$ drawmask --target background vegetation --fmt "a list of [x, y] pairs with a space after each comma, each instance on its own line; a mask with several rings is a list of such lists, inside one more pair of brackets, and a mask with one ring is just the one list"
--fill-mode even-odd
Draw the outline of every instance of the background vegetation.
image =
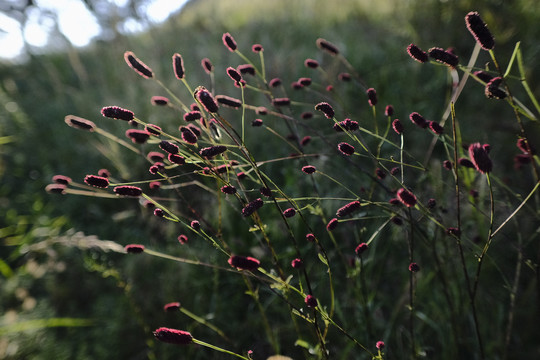
[[[411, 41], [426, 49], [433, 46], [452, 47], [461, 58], [467, 59], [475, 45], [463, 24], [463, 15], [472, 10], [479, 11], [496, 37], [498, 58], [508, 59], [517, 41], [521, 41], [527, 73], [536, 96], [540, 95], [540, 75], [536, 60], [540, 54], [540, 10], [535, 0], [499, 1], [494, 0], [402, 1], [286, 1], [236, 1], [201, 0], [189, 2], [179, 16], [139, 36], [117, 37], [114, 41], [97, 43], [86, 49], [68, 49], [62, 53], [35, 56], [23, 65], [0, 65], [0, 215], [0, 286], [0, 356], [9, 359], [75, 358], [80, 359], [139, 359], [154, 353], [160, 358], [177, 357], [179, 352], [191, 358], [211, 358], [212, 354], [156, 345], [150, 333], [160, 323], [179, 326], [186, 324], [186, 318], [172, 319], [160, 311], [164, 303], [180, 300], [185, 308], [205, 316], [234, 336], [236, 343], [270, 355], [263, 333], [256, 344], [245, 316], [247, 302], [242, 293], [224, 289], [220, 273], [143, 257], [134, 259], [112, 251], [114, 246], [96, 242], [96, 237], [122, 244], [139, 243], [177, 254], [177, 229], [149, 216], [143, 208], [128, 206], [126, 202], [70, 196], [58, 197], [45, 193], [44, 188], [54, 174], [66, 174], [81, 183], [84, 176], [105, 167], [124, 178], [148, 178], [146, 166], [132, 167], [138, 161], [110, 143], [69, 128], [63, 122], [65, 114], [74, 114], [101, 122], [100, 107], [114, 104], [131, 110], [150, 121], [176, 121], [169, 113], [157, 111], [149, 102], [152, 95], [165, 95], [154, 83], [142, 81], [122, 60], [124, 51], [133, 50], [170, 88], [183, 91], [171, 71], [171, 54], [181, 52], [192, 84], [208, 82], [199, 60], [208, 56], [216, 67], [216, 83], [230, 82], [223, 69], [239, 64], [224, 48], [220, 36], [229, 31], [246, 53], [253, 42], [264, 45], [268, 77], [280, 76], [286, 85], [302, 76], [312, 76], [302, 63], [307, 57], [327, 62], [314, 43], [320, 36], [336, 44], [367, 83], [376, 88], [379, 97], [393, 104], [402, 120], [415, 110], [431, 119], [439, 119], [445, 106], [447, 79], [437, 67], [419, 69], [404, 50]], [[463, 139], [490, 140], [494, 159], [512, 158], [516, 141], [508, 135], [517, 133], [510, 109], [502, 103], [487, 102], [480, 87], [467, 86], [457, 111], [463, 125]], [[531, 281], [523, 284], [509, 358], [533, 358], [540, 356], [538, 319], [540, 315], [538, 282]], [[508, 299], [503, 286], [493, 288], [484, 312], [492, 312], [493, 324], [484, 324], [486, 334], [504, 332], [505, 315], [497, 304]], [[424, 348], [428, 358], [454, 358], [463, 352], [443, 346], [447, 330], [443, 323], [426, 321], [437, 346]], [[500, 161], [500, 174], [508, 172], [508, 181], [517, 187], [531, 179], [514, 172], [511, 161]], [[538, 256], [522, 259], [530, 278], [538, 275]], [[295, 178], [277, 166], [269, 171], [292, 187]], [[342, 100], [351, 107], [365, 95], [352, 88]], [[497, 249], [503, 272], [512, 272], [513, 262], [504, 260], [504, 248]], [[99, 124], [120, 135], [124, 131], [119, 124], [104, 121]], [[421, 138], [413, 152], [420, 159], [427, 143]], [[208, 330], [189, 323], [201, 336], [214, 336]], [[204, 247], [193, 242], [189, 250], [195, 257]], [[388, 358], [401, 358], [398, 343]], [[343, 348], [343, 358], [356, 358], [352, 350]], [[527, 130], [540, 139], [538, 125]], [[538, 250], [538, 233], [532, 234], [533, 244]], [[218, 300], [225, 295], [232, 300], [224, 304]], [[478, 64], [490, 61], [485, 53]], [[303, 353], [289, 349], [296, 357]], [[293, 347], [294, 339], [284, 347]]]

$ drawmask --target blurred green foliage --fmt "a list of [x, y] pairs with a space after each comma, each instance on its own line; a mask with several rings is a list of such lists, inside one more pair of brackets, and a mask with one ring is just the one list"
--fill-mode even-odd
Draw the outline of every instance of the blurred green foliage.
[[[140, 117], [157, 124], [175, 124], [174, 116], [150, 105], [151, 95], [166, 95], [153, 83], [142, 81], [122, 60], [124, 51], [131, 50], [152, 68], [161, 81], [185, 96], [185, 90], [172, 74], [171, 54], [181, 52], [191, 84], [209, 85], [199, 62], [208, 56], [217, 68], [217, 89], [228, 80], [224, 68], [239, 65], [222, 46], [221, 33], [230, 32], [246, 54], [252, 43], [264, 45], [268, 78], [279, 76], [286, 84], [311, 73], [303, 65], [304, 58], [317, 58], [330, 71], [341, 72], [316, 49], [315, 40], [320, 36], [336, 44], [369, 86], [375, 87], [380, 98], [393, 104], [399, 118], [405, 119], [415, 110], [434, 120], [442, 115], [448, 80], [443, 74], [447, 70], [434, 67], [420, 71], [404, 51], [411, 41], [425, 49], [434, 46], [453, 47], [461, 59], [467, 59], [474, 45], [462, 19], [469, 10], [478, 10], [497, 38], [497, 55], [507, 60], [516, 41], [521, 41], [533, 93], [540, 94], [540, 68], [535, 67], [540, 51], [540, 10], [535, 0], [488, 0], [404, 1], [240, 0], [191, 0], [180, 14], [161, 26], [143, 34], [97, 43], [86, 49], [69, 49], [64, 53], [35, 56], [23, 65], [0, 64], [0, 251], [1, 259], [0, 330], [27, 320], [54, 318], [93, 320], [92, 326], [76, 321], [65, 326], [35, 325], [34, 329], [5, 335], [0, 342], [0, 354], [9, 359], [138, 359], [154, 355], [161, 359], [185, 355], [187, 359], [211, 358], [211, 353], [154, 344], [150, 331], [162, 324], [185, 327], [186, 319], [166, 317], [160, 310], [165, 302], [180, 300], [187, 309], [205, 315], [217, 325], [236, 334], [235, 343], [248, 347], [253, 338], [248, 326], [261, 329], [249, 299], [236, 291], [242, 282], [227, 284], [218, 271], [180, 266], [148, 257], [134, 259], [98, 249], [83, 249], [61, 245], [58, 238], [86, 237], [72, 229], [121, 243], [145, 243], [175, 254], [177, 229], [148, 218], [148, 212], [130, 202], [47, 195], [44, 189], [54, 174], [64, 174], [81, 183], [85, 175], [106, 167], [120, 178], [149, 178], [145, 164], [108, 141], [67, 127], [63, 121], [67, 113], [85, 117], [118, 134], [124, 133], [121, 125], [100, 116], [101, 106], [115, 105], [131, 109]], [[488, 103], [480, 86], [467, 86], [456, 109], [460, 122], [474, 122], [478, 126], [464, 127], [464, 141], [483, 141], [476, 128], [488, 129], [495, 158], [512, 158], [514, 142], [508, 142], [508, 131], [516, 132], [511, 111], [503, 104]], [[538, 328], [525, 313], [517, 313], [522, 321], [513, 357], [532, 358], [538, 355]], [[268, 171], [283, 177], [286, 189], [295, 185], [293, 177], [276, 165]], [[450, 330], [432, 318], [428, 322], [441, 342]], [[196, 330], [201, 339], [214, 336], [209, 330], [189, 321], [188, 330]], [[358, 89], [351, 89], [343, 99], [348, 105], [359, 103]], [[448, 356], [435, 353], [443, 349], [432, 349], [431, 358], [456, 358], [455, 348]], [[41, 241], [52, 241], [45, 249], [27, 250]], [[414, 155], [421, 155], [427, 143], [420, 138]], [[504, 324], [504, 315], [494, 310], [494, 323]], [[196, 255], [205, 248], [193, 242], [189, 251]], [[352, 349], [343, 349], [343, 358], [354, 357]], [[250, 344], [265, 353], [267, 344]], [[268, 314], [287, 322], [287, 314]], [[478, 65], [489, 61], [488, 55], [483, 53]], [[225, 303], [218, 301], [224, 296], [235, 300]], [[502, 295], [493, 293], [494, 304]], [[156, 290], [155, 283], [168, 285]], [[533, 289], [526, 289], [534, 299]], [[538, 135], [538, 127], [530, 130]]]

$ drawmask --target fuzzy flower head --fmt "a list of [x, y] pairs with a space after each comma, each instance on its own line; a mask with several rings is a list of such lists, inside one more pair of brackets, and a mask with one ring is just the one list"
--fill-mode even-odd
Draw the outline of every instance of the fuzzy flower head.
[[353, 201], [351, 202], [350, 202], [344, 206], [337, 210], [336, 215], [338, 217], [344, 217], [356, 211], [361, 208], [361, 203], [358, 201]]
[[69, 115], [65, 117], [65, 123], [69, 126], [78, 129], [87, 131], [92, 132], [94, 131], [96, 127], [95, 123], [89, 120], [77, 116], [71, 115]]
[[341, 153], [345, 155], [350, 156], [354, 154], [355, 148], [351, 145], [345, 142], [342, 142], [338, 144], [338, 149]]
[[292, 260], [291, 265], [293, 268], [298, 269], [302, 267], [303, 265], [302, 259], [296, 258]]
[[322, 50], [333, 56], [335, 56], [339, 54], [339, 50], [335, 45], [324, 39], [320, 38], [319, 37], [316, 41], [316, 45]]
[[419, 63], [424, 63], [428, 61], [428, 54], [417, 46], [415, 44], [411, 43], [407, 48], [407, 53], [416, 61], [421, 62]]
[[224, 44], [228, 49], [228, 50], [232, 52], [236, 51], [237, 47], [237, 43], [236, 42], [230, 33], [226, 32], [228, 33], [224, 33], [222, 37], [222, 40]]
[[218, 105], [213, 97], [209, 91], [205, 88], [201, 86], [200, 86], [195, 90], [194, 95], [194, 97], [204, 106], [207, 112], [212, 113], [216, 113], [218, 110]]
[[172, 62], [174, 73], [177, 79], [181, 80], [184, 79], [185, 75], [184, 65], [182, 56], [178, 53], [175, 53], [172, 57]]
[[312, 174], [316, 172], [316, 167], [311, 165], [307, 165], [302, 167], [302, 171], [306, 174]]
[[355, 253], [358, 255], [356, 256], [360, 256], [368, 249], [368, 245], [365, 243], [360, 243], [355, 249]]
[[291, 218], [291, 217], [295, 216], [296, 212], [297, 211], [293, 208], [289, 208], [283, 211], [283, 216], [287, 218]]
[[108, 107], [103, 107], [101, 110], [102, 115], [105, 117], [127, 121], [130, 121], [134, 119], [134, 114], [132, 111], [116, 106], [106, 106]]
[[366, 93], [368, 97], [368, 101], [369, 105], [373, 107], [374, 106], [376, 105], [378, 101], [377, 98], [377, 94], [375, 89], [374, 88], [370, 88], [366, 90]]
[[242, 215], [245, 217], [252, 215], [254, 212], [262, 207], [264, 203], [261, 198], [259, 198], [252, 201], [245, 206], [242, 210]]
[[179, 345], [187, 345], [193, 342], [193, 337], [189, 332], [180, 330], [163, 327], [161, 327], [153, 332], [154, 337], [158, 340], [164, 342]]
[[331, 119], [333, 118], [335, 114], [334, 110], [331, 105], [325, 102], [320, 102], [315, 106], [315, 110], [321, 111], [325, 116], [326, 118]]
[[456, 68], [459, 63], [459, 60], [457, 56], [451, 52], [438, 47], [434, 47], [428, 50], [428, 52], [429, 56], [433, 59], [452, 68]]
[[163, 308], [165, 312], [170, 312], [177, 311], [179, 310], [181, 306], [180, 302], [173, 302], [165, 304]]
[[136, 72], [141, 76], [145, 78], [151, 78], [153, 77], [153, 73], [151, 69], [149, 67], [136, 57], [134, 53], [130, 51], [126, 51], [124, 54], [124, 59], [129, 66]]
[[397, 199], [406, 206], [409, 207], [413, 207], [416, 205], [417, 201], [416, 196], [411, 192], [403, 188], [402, 188], [398, 190], [397, 195]]
[[481, 18], [478, 12], [469, 12], [465, 17], [466, 26], [469, 31], [473, 36], [482, 49], [488, 51], [493, 49], [495, 45], [494, 39], [487, 26]]
[[229, 258], [228, 262], [230, 265], [238, 270], [242, 270], [253, 271], [257, 269], [260, 265], [260, 261], [252, 257], [246, 257], [237, 255], [233, 255]]
[[317, 305], [317, 299], [312, 295], [307, 295], [304, 300], [304, 301], [308, 307], [315, 308]]
[[128, 253], [136, 254], [144, 252], [145, 248], [144, 245], [136, 244], [129, 244], [124, 247], [125, 251]]
[[468, 150], [470, 159], [477, 171], [478, 171], [484, 174], [491, 172], [493, 165], [491, 160], [488, 154], [489, 150], [488, 151], [489, 147], [483, 146], [479, 143], [474, 143], [469, 146]]

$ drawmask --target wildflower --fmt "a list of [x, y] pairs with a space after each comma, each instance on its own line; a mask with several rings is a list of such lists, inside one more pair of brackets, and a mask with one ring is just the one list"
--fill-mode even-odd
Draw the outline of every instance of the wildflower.
[[433, 121], [429, 121], [428, 124], [429, 127], [432, 132], [437, 135], [442, 135], [444, 131], [443, 127], [438, 123]]
[[190, 224], [191, 228], [197, 231], [200, 229], [200, 222], [197, 220], [192, 220]]
[[271, 197], [272, 195], [271, 190], [269, 188], [265, 187], [261, 187], [259, 190], [262, 195], [266, 197]]
[[253, 65], [249, 64], [244, 64], [237, 66], [236, 70], [242, 74], [248, 74], [254, 76], [256, 73], [256, 71]]
[[376, 344], [376, 348], [380, 350], [384, 349], [385, 345], [386, 344], [382, 341], [377, 341]]
[[189, 122], [198, 120], [202, 118], [202, 114], [198, 111], [191, 111], [184, 114], [183, 118], [185, 122]]
[[107, 188], [109, 185], [109, 181], [106, 177], [91, 175], [86, 175], [84, 181], [87, 184], [95, 187], [102, 188]]
[[252, 122], [252, 126], [255, 127], [259, 127], [263, 125], [263, 120], [261, 119], [254, 119]]
[[124, 59], [129, 66], [136, 72], [141, 76], [145, 78], [151, 78], [153, 77], [153, 73], [151, 69], [145, 64], [136, 57], [134, 53], [130, 51], [126, 51], [124, 54]]
[[152, 105], [163, 106], [167, 105], [170, 101], [167, 97], [159, 96], [152, 96], [151, 99], [151, 103]]
[[311, 165], [307, 165], [302, 167], [302, 170], [304, 173], [309, 175], [314, 173], [315, 171], [316, 173], [316, 167]]
[[150, 134], [145, 130], [133, 129], [130, 129], [126, 130], [125, 135], [131, 139], [133, 143], [142, 144], [144, 144], [150, 136]]
[[184, 79], [185, 75], [183, 60], [182, 56], [178, 53], [174, 53], [172, 57], [172, 62], [173, 68], [176, 78], [180, 80]]
[[128, 244], [130, 245], [126, 245], [124, 248], [127, 253], [131, 253], [135, 254], [144, 252], [145, 248], [144, 245], [136, 244]]
[[342, 142], [338, 144], [338, 147], [339, 151], [345, 155], [349, 156], [354, 154], [355, 148], [351, 145], [345, 142]]
[[260, 44], [253, 44], [252, 46], [252, 50], [254, 53], [258, 53], [262, 51], [264, 51], [263, 46]]
[[525, 138], [521, 138], [517, 140], [516, 146], [521, 150], [523, 154], [527, 154], [531, 155], [536, 153], [535, 149], [533, 148]]
[[246, 175], [245, 172], [238, 172], [236, 175], [239, 180], [243, 179], [247, 177], [247, 173]]
[[186, 235], [182, 234], [180, 235], [179, 235], [177, 239], [179, 243], [183, 245], [187, 243], [188, 241], [188, 237]]
[[300, 77], [297, 82], [303, 86], [310, 86], [312, 82], [311, 78], [305, 77]]
[[459, 158], [458, 160], [458, 164], [461, 166], [469, 168], [475, 168], [474, 164], [468, 159], [466, 158]]
[[261, 115], [267, 115], [268, 113], [268, 109], [265, 107], [258, 107], [256, 110], [256, 114]]
[[269, 81], [269, 86], [273, 88], [277, 87], [282, 84], [282, 82], [280, 78], [274, 78]]
[[427, 119], [426, 121], [425, 118], [417, 112], [414, 112], [409, 115], [410, 120], [416, 125], [422, 128], [426, 128], [428, 125]]
[[327, 229], [327, 231], [332, 231], [338, 226], [339, 222], [337, 218], [332, 218], [328, 223], [326, 227]]
[[237, 109], [241, 107], [242, 107], [242, 101], [238, 99], [229, 96], [223, 95], [215, 95], [215, 100], [220, 104], [233, 108]]
[[387, 105], [385, 108], [385, 116], [390, 117], [394, 114], [394, 109], [392, 105]]
[[167, 312], [177, 311], [179, 310], [181, 306], [180, 302], [172, 302], [164, 305], [163, 309]]
[[355, 249], [355, 253], [358, 255], [356, 256], [360, 256], [368, 249], [368, 245], [365, 243], [360, 243]]
[[410, 263], [409, 267], [409, 271], [414, 272], [418, 272], [420, 269], [419, 265], [417, 263], [413, 262], [411, 263]]
[[149, 183], [149, 188], [153, 190], [156, 190], [160, 188], [161, 186], [161, 182], [159, 181], [154, 181]]
[[227, 73], [230, 78], [236, 82], [240, 82], [242, 79], [241, 73], [232, 67], [228, 67], [226, 70]]
[[116, 106], [108, 106], [102, 108], [101, 112], [104, 117], [123, 120], [128, 121], [130, 121], [134, 119], [134, 114], [132, 111]]
[[113, 190], [117, 195], [135, 197], [142, 195], [142, 191], [143, 190], [138, 187], [125, 185], [123, 186], [116, 186]]
[[302, 267], [303, 265], [302, 259], [296, 258], [291, 261], [291, 265], [294, 269], [298, 269]]
[[200, 150], [200, 155], [207, 158], [211, 158], [216, 156], [226, 151], [227, 147], [223, 145], [218, 145], [209, 147]]
[[291, 88], [295, 90], [299, 90], [303, 88], [304, 86], [300, 83], [297, 81], [295, 81], [291, 83]]
[[193, 342], [193, 337], [189, 332], [170, 328], [161, 327], [153, 332], [154, 337], [160, 341], [173, 344], [181, 345], [185, 345], [189, 344]]
[[416, 196], [411, 192], [403, 188], [402, 188], [398, 190], [397, 195], [398, 200], [402, 203], [408, 207], [414, 207], [417, 201]]
[[309, 68], [317, 68], [319, 65], [318, 61], [313, 59], [312, 59], [309, 58], [304, 61], [304, 65]]
[[214, 113], [218, 111], [218, 106], [216, 102], [210, 93], [207, 89], [201, 86], [195, 90], [194, 95], [205, 108], [207, 112], [212, 113]]
[[381, 180], [385, 178], [386, 177], [386, 173], [383, 169], [377, 168], [376, 167], [375, 172], [376, 176]]
[[304, 300], [307, 306], [310, 307], [315, 308], [317, 305], [317, 299], [313, 296], [311, 295], [307, 295]]
[[246, 205], [242, 210], [242, 215], [245, 217], [252, 215], [256, 210], [260, 209], [263, 205], [264, 204], [261, 198], [257, 198]]
[[481, 146], [480, 143], [475, 143], [470, 145], [468, 150], [470, 159], [476, 169], [480, 172], [484, 174], [491, 172], [493, 167], [491, 159], [489, 157], [487, 148], [485, 146]]
[[161, 127], [158, 126], [153, 124], [147, 124], [145, 127], [145, 131], [152, 135], [157, 136], [159, 136], [160, 135], [162, 131]]
[[501, 84], [503, 79], [500, 77], [494, 77], [486, 84], [485, 89], [485, 93], [486, 97], [491, 98], [499, 99], [503, 99], [507, 96], [506, 92], [499, 88], [500, 84]]
[[45, 187], [45, 191], [46, 191], [49, 193], [61, 194], [65, 194], [65, 191], [67, 187], [65, 184], [55, 183], [51, 184], [49, 184]]
[[212, 73], [213, 69], [213, 66], [211, 62], [208, 58], [203, 58], [201, 61], [201, 65], [205, 72], [208, 74]]
[[331, 105], [325, 102], [320, 102], [315, 106], [315, 110], [321, 111], [325, 116], [326, 118], [331, 119], [334, 117], [335, 113]]
[[303, 112], [300, 116], [301, 118], [305, 120], [310, 119], [313, 117], [313, 113], [309, 112]]
[[306, 234], [306, 240], [310, 242], [314, 242], [315, 240], [315, 235], [311, 233], [307, 233], [309, 234]]
[[404, 129], [402, 124], [399, 119], [394, 119], [392, 123], [392, 127], [395, 132], [399, 135], [400, 135], [403, 133]]
[[296, 212], [297, 211], [293, 208], [289, 208], [283, 211], [283, 216], [287, 218], [291, 218], [291, 217], [295, 216]]
[[158, 217], [162, 217], [164, 216], [164, 212], [161, 208], [158, 208], [154, 209], [154, 216]]
[[458, 66], [459, 60], [457, 56], [452, 53], [441, 48], [435, 47], [434, 47], [428, 50], [428, 52], [429, 56], [435, 60], [448, 66], [452, 68], [454, 68]]
[[346, 72], [341, 72], [343, 73], [338, 74], [338, 79], [341, 81], [347, 82], [351, 80], [351, 76], [350, 74]]
[[162, 140], [159, 144], [159, 147], [163, 150], [169, 153], [173, 154], [177, 154], [179, 151], [179, 150], [178, 146], [166, 140]]
[[95, 123], [91, 121], [77, 116], [71, 115], [67, 115], [65, 118], [65, 123], [69, 126], [77, 129], [84, 130], [91, 132], [93, 132], [96, 127]]
[[237, 47], [237, 44], [231, 34], [227, 32], [228, 33], [224, 33], [222, 37], [222, 40], [225, 46], [232, 52], [236, 51]]
[[333, 44], [324, 39], [320, 38], [316, 40], [316, 44], [321, 50], [325, 51], [330, 54], [330, 55], [335, 56], [339, 54], [339, 51], [337, 47]]
[[220, 190], [224, 193], [227, 194], [235, 194], [237, 191], [235, 187], [231, 185], [224, 185], [226, 186], [222, 186]]
[[246, 257], [237, 255], [233, 255], [229, 258], [228, 262], [231, 266], [239, 270], [243, 270], [252, 271], [257, 269], [260, 265], [260, 261], [252, 257]]
[[185, 163], [185, 159], [184, 157], [177, 154], [169, 154], [168, 156], [168, 160], [172, 163], [179, 165], [184, 165]]
[[446, 170], [450, 170], [454, 167], [453, 166], [452, 162], [448, 160], [444, 160], [443, 162], [443, 166]]
[[377, 96], [376, 91], [374, 88], [370, 88], [366, 90], [366, 93], [368, 97], [368, 102], [370, 106], [375, 106], [377, 103]]
[[481, 18], [478, 12], [469, 12], [465, 18], [466, 25], [468, 30], [472, 34], [476, 41], [481, 47], [483, 49], [487, 51], [492, 50], [494, 47], [495, 43], [494, 39], [487, 26]]
[[290, 105], [290, 99], [288, 98], [275, 98], [272, 100], [272, 104], [277, 107], [282, 106], [286, 106]]
[[351, 202], [350, 202], [344, 206], [337, 210], [336, 215], [338, 217], [344, 217], [356, 211], [361, 208], [361, 203], [358, 201], [353, 201]]
[[486, 72], [482, 71], [477, 71], [472, 74], [474, 75], [479, 78], [479, 79], [485, 83], [488, 83], [491, 79], [495, 78], [494, 77]]
[[415, 60], [421, 63], [424, 63], [428, 61], [428, 54], [424, 51], [414, 44], [410, 43], [412, 44], [408, 45], [407, 50], [408, 54]]
[[72, 181], [72, 179], [71, 178], [64, 175], [55, 175], [52, 177], [52, 181], [57, 184], [69, 185]]
[[178, 129], [181, 131], [181, 136], [184, 141], [190, 144], [196, 144], [198, 138], [194, 132], [188, 127], [184, 126], [182, 126]]
[[359, 129], [359, 126], [358, 122], [347, 118], [343, 121], [334, 124], [333, 129], [338, 132], [347, 131], [355, 131]]

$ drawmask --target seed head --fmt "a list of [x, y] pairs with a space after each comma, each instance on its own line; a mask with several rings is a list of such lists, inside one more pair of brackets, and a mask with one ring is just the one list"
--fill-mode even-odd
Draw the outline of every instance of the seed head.
[[459, 61], [458, 57], [454, 54], [441, 48], [437, 47], [434, 47], [428, 50], [428, 52], [429, 56], [435, 60], [452, 68], [456, 68], [459, 63]]
[[123, 185], [125, 186], [116, 186], [113, 190], [116, 194], [121, 196], [138, 197], [143, 193], [141, 188], [133, 186]]
[[256, 210], [260, 209], [263, 205], [264, 204], [261, 198], [257, 198], [246, 205], [242, 210], [242, 214], [245, 218], [253, 214]]
[[315, 308], [317, 305], [317, 299], [312, 295], [307, 295], [304, 300], [307, 306], [313, 308]]
[[447, 170], [452, 170], [453, 166], [452, 162], [449, 160], [444, 160], [443, 163], [443, 167]]
[[353, 201], [351, 202], [350, 202], [344, 206], [337, 210], [336, 215], [338, 217], [344, 217], [356, 211], [361, 208], [361, 203], [358, 201]]
[[260, 261], [252, 257], [246, 257], [237, 255], [233, 255], [229, 258], [228, 262], [231, 266], [239, 270], [243, 270], [252, 271], [257, 269], [260, 265]]
[[170, 312], [177, 311], [179, 310], [181, 306], [180, 302], [173, 302], [165, 304], [163, 308], [165, 312]]
[[109, 185], [109, 180], [105, 177], [93, 175], [86, 175], [84, 179], [84, 182], [89, 185], [100, 188], [107, 188]]
[[334, 124], [333, 129], [338, 132], [347, 131], [355, 131], [359, 129], [359, 125], [358, 122], [347, 118], [347, 119], [338, 123]]
[[230, 33], [226, 32], [228, 33], [224, 33], [222, 37], [222, 40], [224, 44], [228, 49], [228, 50], [232, 52], [236, 51], [237, 47], [237, 44], [233, 37], [232, 37]]
[[419, 265], [417, 263], [413, 262], [414, 263], [410, 263], [409, 267], [409, 271], [414, 272], [418, 272], [420, 269]]
[[127, 253], [131, 253], [135, 254], [144, 252], [145, 248], [144, 245], [136, 244], [128, 244], [130, 245], [126, 245], [124, 248]]
[[301, 84], [301, 85], [305, 87], [306, 86], [310, 86], [312, 82], [312, 79], [308, 77], [300, 77], [297, 82]]
[[178, 53], [175, 53], [172, 57], [172, 62], [174, 73], [177, 79], [181, 80], [184, 79], [185, 75], [183, 60], [182, 56]]
[[190, 128], [185, 126], [181, 126], [179, 129], [181, 132], [181, 136], [184, 141], [192, 145], [197, 143], [198, 138]]
[[331, 119], [334, 117], [335, 113], [331, 105], [325, 102], [321, 102], [316, 105], [315, 106], [315, 110], [321, 111], [325, 116], [326, 118]]
[[382, 169], [380, 168], [376, 168], [375, 171], [375, 175], [381, 180], [383, 180], [386, 176], [386, 172]]
[[368, 249], [368, 245], [365, 243], [360, 243], [355, 249], [355, 253], [358, 255], [356, 256], [360, 256]]
[[519, 138], [521, 139], [518, 139], [516, 144], [517, 146], [522, 152], [524, 154], [532, 155], [536, 153], [536, 152], [535, 148], [530, 145], [528, 141], [524, 138]]
[[482, 49], [488, 51], [493, 49], [495, 45], [494, 39], [487, 26], [481, 18], [478, 12], [469, 12], [465, 17], [466, 26], [469, 31], [473, 36]]
[[368, 97], [368, 102], [370, 106], [375, 106], [377, 103], [377, 96], [376, 91], [374, 88], [370, 88], [366, 90], [366, 93]]
[[179, 345], [187, 345], [193, 342], [193, 337], [189, 332], [185, 331], [168, 328], [161, 327], [153, 332], [154, 337], [158, 340], [164, 342]]
[[237, 109], [242, 107], [242, 101], [238, 99], [229, 96], [223, 95], [215, 95], [215, 100], [220, 104], [224, 105], [228, 107]]
[[202, 114], [198, 111], [191, 111], [186, 113], [185, 113], [183, 117], [184, 121], [189, 122], [198, 120], [202, 118]]
[[126, 51], [124, 54], [124, 59], [129, 66], [136, 72], [141, 76], [145, 78], [151, 78], [153, 77], [153, 73], [151, 69], [145, 64], [136, 57], [134, 53], [130, 51]]
[[335, 56], [339, 54], [339, 50], [338, 49], [335, 45], [324, 39], [320, 38], [316, 40], [316, 45], [322, 50], [328, 53], [333, 56]]
[[468, 168], [475, 168], [474, 164], [468, 159], [466, 158], [459, 158], [458, 160], [458, 164], [461, 166]]
[[399, 135], [400, 135], [403, 133], [404, 129], [402, 124], [400, 120], [398, 119], [394, 119], [392, 123], [392, 127], [395, 132]]
[[338, 148], [341, 153], [345, 155], [350, 156], [354, 154], [355, 148], [351, 145], [345, 142], [342, 142], [338, 144]]
[[415, 195], [411, 192], [403, 188], [402, 188], [398, 190], [397, 195], [398, 200], [402, 203], [408, 207], [414, 207], [416, 204], [417, 200]]
[[214, 68], [211, 62], [208, 58], [203, 58], [201, 61], [201, 65], [205, 72], [208, 74], [212, 73]]
[[205, 108], [207, 112], [212, 113], [216, 113], [218, 110], [218, 106], [216, 102], [213, 97], [207, 89], [201, 86], [195, 90], [194, 95]]
[[476, 169], [483, 174], [491, 172], [493, 165], [485, 146], [483, 146], [479, 143], [474, 143], [470, 145], [468, 150], [470, 159]]
[[164, 212], [161, 208], [158, 208], [154, 209], [154, 216], [158, 217], [162, 217], [164, 216]]
[[411, 43], [407, 48], [407, 53], [415, 60], [421, 63], [424, 63], [428, 61], [428, 54], [417, 46], [415, 44]]
[[96, 127], [95, 123], [91, 121], [77, 116], [71, 115], [67, 115], [65, 118], [65, 123], [69, 126], [78, 129], [93, 132]]
[[130, 121], [134, 119], [134, 114], [132, 111], [116, 106], [106, 106], [108, 107], [103, 107], [101, 110], [102, 115], [105, 117], [116, 119], [124, 120], [126, 121]]

